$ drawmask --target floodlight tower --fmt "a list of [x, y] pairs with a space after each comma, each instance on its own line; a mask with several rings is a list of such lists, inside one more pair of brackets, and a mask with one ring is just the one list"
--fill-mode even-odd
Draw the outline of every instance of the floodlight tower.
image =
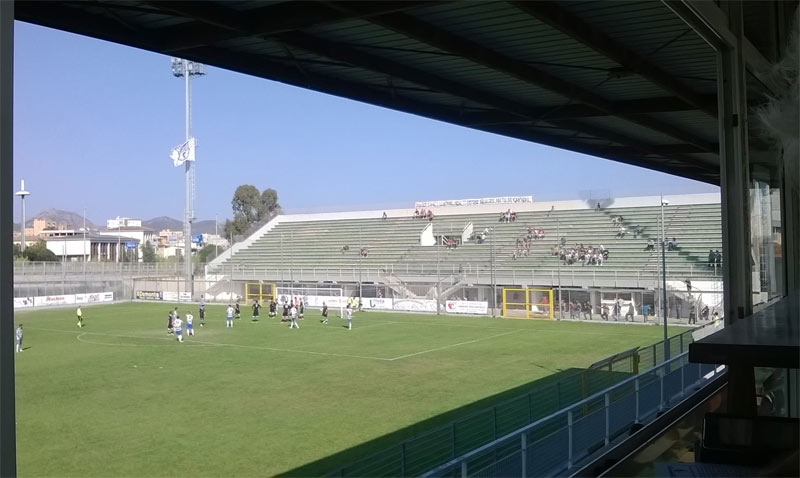
[[20, 196], [21, 200], [21, 246], [20, 250], [24, 252], [26, 244], [25, 233], [26, 214], [25, 213], [25, 197], [31, 193], [25, 190], [24, 179], [21, 179], [21, 186], [19, 191], [15, 193], [16, 196]]
[[[192, 245], [191, 225], [195, 217], [194, 205], [195, 187], [193, 161], [185, 161], [185, 187], [186, 191], [185, 198], [184, 225], [184, 268], [186, 284], [186, 291], [193, 292], [193, 275], [191, 249]], [[191, 89], [190, 82], [192, 77], [205, 75], [205, 68], [202, 64], [183, 59], [172, 57], [171, 61], [172, 73], [175, 77], [184, 78], [185, 84], [185, 137], [187, 144], [190, 140], [191, 114]]]

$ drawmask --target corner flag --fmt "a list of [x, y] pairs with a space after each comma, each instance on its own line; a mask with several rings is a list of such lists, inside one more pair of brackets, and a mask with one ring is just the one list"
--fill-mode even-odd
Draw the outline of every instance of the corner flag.
[[187, 161], [195, 161], [195, 150], [196, 142], [195, 138], [190, 138], [189, 140], [173, 149], [170, 154], [170, 158], [173, 160], [174, 166], [178, 167]]

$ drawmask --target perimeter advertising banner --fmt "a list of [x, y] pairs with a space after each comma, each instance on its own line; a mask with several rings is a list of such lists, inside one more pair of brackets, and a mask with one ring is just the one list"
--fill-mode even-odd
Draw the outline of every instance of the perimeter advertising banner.
[[448, 313], [484, 315], [488, 313], [488, 302], [476, 301], [456, 301], [448, 300], [446, 303], [446, 312]]
[[191, 292], [180, 292], [179, 295], [179, 301], [182, 302], [191, 302], [192, 298]]
[[14, 308], [25, 308], [34, 306], [34, 301], [33, 297], [14, 297]]
[[104, 292], [102, 293], [76, 294], [75, 297], [75, 303], [79, 304], [88, 303], [111, 302], [113, 301], [113, 292]]
[[432, 312], [436, 312], [436, 301], [427, 299], [393, 299], [393, 310], [410, 311]]
[[176, 302], [179, 300], [179, 296], [178, 292], [173, 292], [163, 291], [165, 292], [161, 292], [161, 296], [164, 301], [171, 301]]
[[362, 301], [362, 309], [389, 310], [393, 310], [393, 299], [381, 298], [363, 298]]
[[159, 291], [149, 291], [137, 290], [135, 293], [135, 298], [139, 300], [162, 300], [162, 293]]
[[53, 295], [51, 296], [40, 296], [34, 297], [34, 306], [37, 307], [41, 306], [62, 305], [66, 305], [75, 304], [76, 300], [75, 295]]

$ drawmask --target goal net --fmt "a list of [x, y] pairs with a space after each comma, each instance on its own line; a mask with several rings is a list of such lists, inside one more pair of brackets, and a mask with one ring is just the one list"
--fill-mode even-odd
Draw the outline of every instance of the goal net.
[[340, 318], [344, 313], [344, 309], [346, 305], [346, 298], [341, 287], [312, 287], [300, 285], [289, 287], [276, 287], [276, 301], [280, 304], [291, 302], [296, 298], [301, 298], [306, 307], [317, 308], [321, 309], [326, 304], [330, 309], [338, 309]]
[[511, 288], [504, 288], [502, 292], [502, 313], [503, 317], [534, 318], [553, 319], [554, 315], [553, 310], [553, 293], [552, 289], [533, 289]]

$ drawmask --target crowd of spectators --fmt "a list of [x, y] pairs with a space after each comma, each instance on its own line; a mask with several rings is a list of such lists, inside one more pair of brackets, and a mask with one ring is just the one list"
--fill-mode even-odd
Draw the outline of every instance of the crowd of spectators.
[[432, 221], [434, 217], [433, 211], [429, 209], [427, 210], [423, 208], [417, 208], [419, 209], [415, 209], [413, 216], [414, 219], [427, 219], [428, 221]]
[[553, 255], [558, 257], [566, 265], [571, 265], [576, 263], [580, 263], [585, 266], [588, 265], [597, 265], [602, 266], [604, 261], [608, 260], [609, 256], [609, 250], [605, 248], [602, 244], [598, 246], [587, 246], [576, 244], [572, 247], [565, 247], [563, 243], [553, 248]]
[[516, 259], [522, 257], [528, 257], [530, 254], [531, 245], [533, 240], [544, 239], [546, 236], [544, 229], [542, 228], [537, 229], [533, 226], [527, 226], [527, 234], [519, 237], [515, 240], [515, 247], [512, 253], [512, 259]]
[[501, 213], [499, 220], [499, 222], [515, 222], [517, 216], [516, 212], [511, 210], [512, 209], [509, 209], [505, 212]]

